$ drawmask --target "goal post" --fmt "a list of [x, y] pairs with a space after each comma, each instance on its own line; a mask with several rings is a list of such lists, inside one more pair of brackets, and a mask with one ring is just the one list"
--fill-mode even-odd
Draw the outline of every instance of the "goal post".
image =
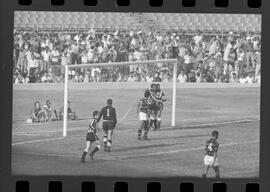
[[171, 126], [175, 128], [176, 114], [176, 94], [177, 74], [177, 59], [162, 59], [160, 60], [150, 60], [144, 61], [124, 62], [103, 63], [79, 64], [73, 65], [65, 65], [64, 84], [64, 104], [63, 125], [63, 137], [67, 136], [67, 126], [68, 116], [67, 112], [68, 108], [68, 83], [69, 69], [83, 68], [100, 67], [120, 66], [141, 65], [145, 65], [161, 63], [167, 63], [171, 65], [173, 65], [173, 69], [172, 88], [173, 88], [172, 95], [172, 117]]

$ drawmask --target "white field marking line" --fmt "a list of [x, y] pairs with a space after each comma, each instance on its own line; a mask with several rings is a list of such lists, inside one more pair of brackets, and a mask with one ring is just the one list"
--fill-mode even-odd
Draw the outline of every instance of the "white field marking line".
[[[183, 149], [168, 151], [156, 152], [152, 153], [144, 154], [137, 155], [124, 157], [120, 158], [120, 160], [122, 159], [133, 158], [142, 157], [158, 155], [174, 153], [183, 152], [199, 150], [206, 148], [203, 146], [204, 147], [191, 148], [187, 149]], [[259, 140], [255, 140], [253, 141], [244, 142], [238, 143], [231, 143], [220, 145], [220, 147], [224, 147], [228, 146], [239, 145], [246, 144], [255, 143], [259, 142]]]
[[118, 124], [122, 124], [120, 123], [126, 118], [129, 113], [133, 108], [134, 105], [137, 101], [136, 97], [133, 102], [130, 106], [126, 112], [119, 121]]
[[[122, 160], [132, 158], [142, 157], [158, 155], [173, 153], [184, 152], [190, 151], [194, 151], [204, 149], [204, 147], [200, 147], [196, 148], [192, 148], [181, 150], [168, 151], [164, 152], [159, 152], [144, 154], [131, 156], [121, 157], [111, 157], [110, 159], [102, 158], [99, 160], [111, 160], [109, 161], [116, 160]], [[58, 154], [48, 153], [48, 154], [32, 152], [15, 152], [13, 153], [22, 154], [26, 154], [42, 156], [53, 157], [65, 157], [78, 158], [79, 156], [80, 155], [64, 154]], [[259, 140], [255, 140], [253, 141], [238, 143], [231, 143], [220, 145], [220, 147], [223, 147], [237, 145], [254, 143], [259, 142]]]
[[[245, 118], [255, 118], [253, 119], [244, 119], [232, 121], [219, 122], [195, 124], [191, 125], [184, 125], [183, 128], [190, 127], [208, 126], [220, 125], [227, 124], [237, 123], [248, 122], [256, 121], [260, 120], [260, 117], [258, 116], [249, 116]], [[26, 134], [36, 134], [49, 133], [53, 133], [62, 132], [62, 130], [49, 130], [47, 131], [39, 131], [21, 132], [23, 131], [18, 132], [14, 132], [13, 135]], [[181, 121], [185, 121], [196, 120], [211, 119], [220, 118], [223, 116], [217, 116], [219, 117], [207, 118], [201, 118], [185, 119], [179, 120]], [[66, 131], [78, 131], [85, 130], [85, 128], [71, 128]], [[126, 129], [121, 131], [126, 132], [128, 132], [134, 129]], [[165, 127], [168, 128], [172, 128], [170, 127]]]
[[33, 140], [20, 142], [14, 143], [12, 143], [12, 146], [19, 145], [27, 144], [39, 142], [50, 141], [59, 140], [65, 138], [63, 137], [58, 137], [56, 138], [49, 138], [45, 139]]

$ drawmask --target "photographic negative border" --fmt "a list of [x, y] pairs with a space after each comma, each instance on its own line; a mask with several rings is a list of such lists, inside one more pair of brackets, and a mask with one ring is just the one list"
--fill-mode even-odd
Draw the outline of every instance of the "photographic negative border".
[[[130, 0], [130, 6], [118, 6], [115, 0], [98, 0], [96, 6], [85, 6], [84, 1], [72, 0], [65, 0], [63, 5], [51, 5], [51, 0], [32, 0], [30, 5], [19, 5], [19, 0], [0, 0], [0, 56], [1, 60], [0, 67], [1, 101], [0, 132], [0, 170], [1, 178], [0, 191], [16, 191], [16, 181], [29, 181], [29, 187], [30, 191], [48, 191], [50, 181], [58, 181], [62, 182], [62, 191], [66, 192], [81, 191], [81, 182], [88, 181], [95, 182], [95, 192], [108, 191], [113, 191], [114, 183], [119, 181], [128, 182], [128, 192], [139, 191], [146, 192], [148, 182], [160, 182], [161, 191], [172, 192], [180, 191], [180, 183], [193, 183], [195, 192], [200, 191], [211, 191], [213, 188], [214, 179], [210, 179], [204, 180], [192, 178], [170, 178], [150, 179], [138, 178], [136, 179], [132, 178], [90, 177], [80, 176], [76, 177], [62, 176], [35, 176], [11, 175], [11, 162], [12, 120], [12, 69], [13, 29], [14, 11], [21, 11], [25, 10], [32, 11], [65, 11], [110, 12], [148, 12], [193, 13], [229, 13], [262, 14], [262, 62], [267, 63], [270, 59], [270, 55], [266, 53], [270, 48], [270, 29], [269, 25], [270, 21], [270, 14], [269, 10], [270, 5], [270, 1], [264, 0], [260, 8], [252, 8], [248, 7], [248, 0], [235, 1], [231, 0], [229, 2], [228, 7], [215, 7], [215, 0], [197, 0], [195, 7], [184, 7], [181, 0], [163, 0], [162, 6], [157, 6], [151, 7], [148, 0]], [[263, 63], [262, 70], [261, 97], [260, 150], [260, 179], [222, 179], [221, 182], [226, 184], [228, 191], [245, 191], [248, 183], [258, 183], [261, 192], [265, 192], [270, 190], [270, 167], [269, 163], [270, 161], [269, 150], [270, 142], [269, 138], [270, 134], [269, 125], [270, 118], [268, 118], [270, 113], [269, 98], [270, 98], [268, 82], [270, 77], [267, 73], [269, 71], [269, 65]], [[154, 188], [158, 186], [154, 183], [149, 186]]]

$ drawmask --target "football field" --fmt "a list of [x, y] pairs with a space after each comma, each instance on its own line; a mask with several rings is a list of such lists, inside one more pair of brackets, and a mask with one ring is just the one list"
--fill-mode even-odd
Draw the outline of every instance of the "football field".
[[[145, 83], [113, 83], [85, 84], [69, 84], [69, 99], [72, 103], [71, 107], [79, 116], [78, 120], [68, 122], [67, 137], [62, 137], [62, 122], [32, 123], [26, 123], [35, 101], [40, 100], [43, 106], [48, 98], [57, 110], [63, 105], [63, 84], [44, 84], [14, 85], [13, 94], [12, 162], [12, 173], [22, 175], [77, 175], [104, 176], [151, 177], [175, 177], [179, 176], [200, 177], [203, 169], [204, 145], [209, 138], [212, 130], [218, 130], [220, 134], [218, 140], [220, 144], [218, 155], [220, 167], [221, 177], [226, 178], [251, 178], [259, 176], [260, 101], [260, 89], [259, 85], [223, 84], [177, 84], [176, 127], [170, 127], [171, 123], [172, 93], [171, 84], [161, 83], [167, 98], [162, 116], [162, 126], [160, 130], [149, 132], [149, 141], [137, 141], [137, 130], [139, 123], [136, 113], [137, 104], [143, 93], [150, 85]], [[99, 110], [105, 105], [108, 98], [112, 98], [114, 107], [116, 108], [118, 123], [113, 135], [112, 150], [109, 154], [101, 150], [97, 152], [93, 161], [87, 156], [85, 164], [80, 163], [80, 158], [85, 145], [85, 139], [88, 122], [94, 110]], [[102, 144], [103, 135], [102, 128], [98, 135]], [[209, 178], [214, 176], [213, 169], [209, 173]]]

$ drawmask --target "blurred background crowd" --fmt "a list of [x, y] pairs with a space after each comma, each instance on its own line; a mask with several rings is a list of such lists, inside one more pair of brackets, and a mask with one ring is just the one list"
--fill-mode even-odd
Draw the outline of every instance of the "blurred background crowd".
[[[152, 32], [136, 31], [97, 31], [91, 29], [86, 32], [63, 32], [26, 31], [20, 30], [14, 31], [14, 72], [13, 83], [50, 83], [63, 82], [65, 65], [76, 64], [76, 65], [85, 64], [131, 61], [157, 60], [171, 58], [178, 58], [178, 71], [177, 78], [178, 82], [195, 82], [200, 83], [204, 82], [235, 83], [260, 83], [261, 71], [261, 35], [249, 32], [245, 33], [236, 33], [232, 32], [212, 34], [205, 34], [199, 30], [195, 33], [188, 33], [173, 31], [168, 32], [160, 31], [150, 31]], [[134, 65], [126, 66], [77, 68], [69, 71], [69, 80], [75, 82], [167, 82], [172, 81], [172, 66], [166, 63], [159, 63], [148, 65]]]

